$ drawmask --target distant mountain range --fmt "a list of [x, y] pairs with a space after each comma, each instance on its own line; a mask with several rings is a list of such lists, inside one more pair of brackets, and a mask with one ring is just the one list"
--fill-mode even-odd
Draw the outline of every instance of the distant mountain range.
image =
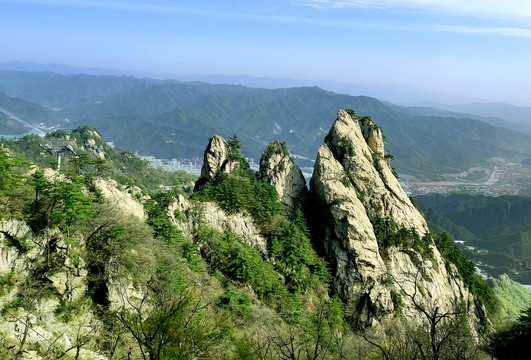
[[239, 85], [256, 88], [267, 88], [272, 89], [311, 86], [317, 86], [330, 91], [352, 95], [363, 95], [403, 104], [412, 104], [421, 101], [429, 101], [441, 103], [461, 103], [477, 101], [481, 99], [467, 98], [450, 94], [445, 94], [413, 86], [390, 84], [364, 84], [352, 82], [317, 80], [308, 80], [288, 78], [258, 77], [243, 75], [203, 74], [160, 73], [129, 70], [117, 70], [93, 67], [85, 68], [52, 63], [48, 64], [28, 63], [14, 61], [0, 64], [0, 70], [39, 72], [52, 72], [64, 75], [81, 74], [93, 75], [132, 76], [139, 78], [149, 78], [162, 80], [171, 79], [187, 82], [198, 81], [215, 84], [222, 84]]
[[421, 104], [421, 105], [436, 109], [440, 109], [446, 111], [476, 115], [484, 117], [504, 119], [505, 120], [529, 126], [531, 126], [531, 108], [527, 107], [515, 106], [503, 103], [473, 103], [457, 105], [454, 105], [426, 102]]
[[[313, 160], [318, 149], [339, 108], [350, 108], [363, 115], [370, 115], [382, 128], [389, 141], [388, 149], [396, 157], [394, 164], [400, 173], [433, 179], [446, 172], [458, 172], [475, 165], [487, 163], [489, 158], [496, 156], [518, 160], [531, 157], [531, 136], [525, 131], [525, 125], [500, 119], [461, 115], [434, 109], [398, 106], [369, 97], [339, 94], [316, 87], [303, 87], [272, 89], [171, 80], [161, 80], [128, 76], [72, 74], [63, 75], [51, 72], [27, 72], [2, 70], [0, 74], [0, 86], [2, 106], [30, 122], [69, 129], [88, 124], [96, 127], [108, 141], [112, 140], [117, 146], [162, 158], [182, 158], [201, 157], [209, 136], [216, 134], [227, 137], [237, 134], [241, 139], [246, 155], [258, 160], [264, 145], [276, 139], [286, 140], [292, 153]], [[301, 166], [313, 166], [313, 161], [297, 159]], [[8, 125], [3, 121], [4, 132]]]

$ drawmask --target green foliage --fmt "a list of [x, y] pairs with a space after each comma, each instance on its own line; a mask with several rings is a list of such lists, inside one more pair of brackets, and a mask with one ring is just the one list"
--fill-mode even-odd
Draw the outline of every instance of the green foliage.
[[350, 187], [351, 183], [349, 178], [346, 176], [344, 176], [341, 180], [342, 184], [346, 187]]
[[237, 171], [240, 175], [245, 177], [251, 175], [251, 171], [248, 163], [245, 159], [242, 153], [242, 146], [236, 134], [229, 138], [228, 144], [230, 149], [229, 159], [237, 161], [239, 164]]
[[255, 248], [250, 246], [231, 232], [221, 233], [215, 231], [207, 226], [202, 226], [196, 240], [201, 246], [201, 255], [206, 261], [212, 274], [216, 269], [231, 279], [251, 286], [261, 298], [268, 300], [273, 300], [277, 298], [281, 298], [286, 290], [276, 271], [274, 269], [273, 265], [263, 260], [261, 253]]
[[242, 292], [236, 291], [233, 286], [228, 286], [230, 287], [225, 288], [223, 295], [219, 296], [216, 300], [216, 305], [228, 309], [232, 313], [237, 316], [242, 316], [247, 312], [248, 308], [251, 304], [251, 300], [248, 295]]
[[324, 357], [328, 353], [334, 358], [338, 358], [341, 353], [341, 336], [347, 332], [347, 325], [344, 320], [343, 303], [338, 298], [334, 297], [328, 300], [321, 300], [319, 304], [314, 312], [304, 312], [301, 317], [301, 322], [302, 334], [301, 339], [308, 342], [308, 346], [306, 346], [307, 356], [308, 359], [318, 359]]
[[351, 157], [355, 155], [355, 153], [353, 145], [350, 140], [349, 140], [346, 138], [341, 138], [339, 141], [339, 146], [343, 149], [345, 150], [345, 154]]
[[[329, 281], [330, 276], [324, 261], [318, 257], [311, 247], [307, 227], [301, 224], [303, 220], [299, 214], [294, 222], [282, 221], [280, 225], [274, 228], [268, 236], [268, 244], [272, 262], [267, 261], [258, 250], [230, 232], [224, 233], [219, 233], [206, 226], [202, 226], [196, 241], [200, 244], [201, 254], [209, 266], [209, 273], [219, 271], [229, 278], [242, 283], [250, 285], [259, 296], [272, 304], [276, 303], [290, 292], [300, 293], [312, 287], [318, 279], [325, 283]], [[282, 273], [282, 280], [278, 275]]]
[[82, 178], [74, 174], [68, 174], [68, 177], [63, 181], [58, 180], [51, 182], [45, 178], [41, 171], [38, 171], [31, 176], [30, 184], [34, 187], [35, 195], [34, 200], [27, 206], [28, 222], [36, 232], [50, 226], [57, 226], [69, 237], [74, 233], [78, 225], [90, 219], [94, 213], [94, 203], [92, 197], [86, 193], [86, 188]]
[[165, 241], [165, 242], [174, 244], [183, 240], [181, 233], [171, 222], [166, 213], [168, 207], [175, 199], [175, 193], [169, 192], [163, 192], [153, 195], [152, 199], [145, 202], [145, 209], [147, 210], [148, 218], [147, 222], [153, 229], [155, 236]]
[[[394, 158], [394, 156], [388, 152], [388, 149], [386, 153], [384, 156], [384, 158], [391, 169], [392, 174], [398, 179], [399, 177], [395, 167], [391, 164], [391, 162]], [[386, 138], [384, 134], [382, 134], [382, 135], [384, 139], [384, 143], [386, 140]]]
[[492, 335], [490, 344], [488, 348], [489, 352], [498, 359], [502, 360], [509, 359], [529, 359], [529, 345], [531, 341], [531, 307], [529, 307], [522, 312], [514, 324], [510, 325], [508, 328], [500, 330]]
[[286, 285], [289, 291], [301, 292], [313, 286], [314, 279], [311, 278], [310, 271], [317, 275], [324, 284], [329, 280], [328, 270], [322, 261], [321, 262], [313, 249], [309, 237], [309, 230], [301, 213], [297, 212], [296, 216], [293, 222], [283, 221], [268, 233], [269, 256], [275, 260], [275, 269], [279, 272], [284, 275]]
[[346, 110], [348, 114], [354, 117], [357, 116], [357, 115], [353, 109], [345, 109], [345, 112]]
[[512, 280], [505, 274], [504, 274], [496, 278], [488, 280], [492, 284], [494, 292], [499, 301], [500, 309], [500, 317], [503, 319], [515, 319], [521, 311], [531, 305], [531, 291], [522, 285]]
[[195, 271], [199, 271], [203, 269], [201, 267], [200, 264], [200, 257], [197, 250], [197, 246], [195, 245], [191, 242], [187, 241], [183, 241], [182, 246], [182, 257], [188, 261], [188, 265], [191, 269]]
[[[5, 145], [15, 156], [23, 156], [42, 168], [51, 166], [49, 161], [51, 157], [39, 147], [39, 144], [69, 138], [70, 143], [76, 151], [77, 155], [63, 156], [61, 168], [66, 172], [74, 172], [88, 179], [95, 176], [110, 176], [122, 185], [136, 185], [147, 191], [157, 191], [161, 184], [177, 186], [189, 181], [194, 181], [197, 177], [181, 172], [170, 172], [160, 169], [153, 169], [148, 161], [142, 160], [131, 152], [113, 148], [106, 144], [95, 129], [89, 126], [82, 126], [70, 132], [60, 130], [46, 135], [44, 140], [37, 135], [29, 135], [17, 140], [5, 141]], [[94, 147], [100, 150], [101, 154], [87, 146], [87, 141], [95, 141]], [[104, 158], [99, 157], [104, 153]]]
[[392, 289], [390, 295], [391, 293], [391, 299], [393, 303], [395, 312], [397, 314], [403, 316], [403, 311], [404, 305], [405, 305], [401, 296], [400, 293], [393, 289]]
[[194, 285], [185, 281], [178, 269], [168, 268], [164, 265], [158, 268], [148, 287], [144, 298], [146, 301], [129, 309], [123, 308], [115, 313], [115, 317], [131, 335], [135, 339], [143, 359], [157, 360], [164, 359], [178, 359], [211, 358], [221, 350], [221, 342], [228, 334], [229, 329], [225, 321], [208, 317], [205, 304], [193, 296]]
[[3, 296], [11, 291], [18, 280], [14, 270], [13, 270], [11, 271], [10, 271], [4, 275], [0, 276], [0, 296]]
[[19, 157], [13, 158], [9, 155], [8, 151], [2, 147], [0, 147], [0, 211], [5, 206], [9, 205], [9, 195], [13, 194], [14, 190], [22, 185], [23, 173], [27, 171], [29, 166], [28, 162]]
[[372, 224], [377, 241], [381, 249], [385, 251], [385, 248], [390, 246], [409, 247], [420, 253], [420, 254], [429, 258], [433, 255], [433, 251], [430, 246], [433, 242], [429, 234], [421, 239], [419, 235], [415, 230], [409, 229], [403, 226], [399, 227], [392, 220], [380, 218], [380, 217], [370, 215], [369, 218]]
[[373, 128], [377, 130], [381, 130], [381, 129], [374, 121], [371, 116], [363, 116], [359, 119], [365, 122], [368, 122]]
[[447, 263], [447, 269], [450, 269], [448, 265], [450, 263], [455, 265], [459, 274], [470, 291], [475, 294], [480, 301], [485, 305], [487, 310], [490, 315], [496, 314], [498, 307], [498, 303], [493, 290], [489, 287], [485, 281], [475, 273], [475, 267], [472, 261], [462, 254], [460, 250], [455, 245], [451, 237], [445, 232], [443, 232], [434, 239], [435, 244], [443, 257]]
[[221, 173], [216, 176], [215, 182], [207, 185], [201, 192], [195, 192], [191, 198], [203, 201], [215, 201], [227, 212], [231, 214], [239, 212], [248, 212], [260, 224], [265, 222], [275, 215], [281, 213], [283, 209], [281, 205], [277, 200], [278, 195], [273, 187], [264, 182], [255, 179], [249, 176], [232, 175]]
[[288, 146], [286, 141], [278, 141], [277, 139], [277, 141], [270, 143], [265, 149], [263, 153], [265, 158], [268, 159], [274, 154], [288, 156], [289, 158], [290, 152], [289, 154]]
[[343, 204], [348, 201], [347, 200], [346, 198], [338, 197], [336, 198], [334, 198], [331, 204], [332, 205], [338, 206]]
[[379, 172], [381, 172], [383, 169], [382, 164], [381, 166], [379, 155], [375, 153], [373, 153], [372, 159], [373, 157], [373, 162], [375, 169]]

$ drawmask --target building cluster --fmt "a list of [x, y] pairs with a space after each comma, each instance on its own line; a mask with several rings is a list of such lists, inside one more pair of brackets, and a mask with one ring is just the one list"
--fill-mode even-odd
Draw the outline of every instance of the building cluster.
[[196, 175], [200, 175], [202, 165], [202, 161], [198, 158], [184, 159], [159, 159], [148, 155], [144, 156], [140, 155], [140, 158], [147, 161], [155, 168], [162, 168], [169, 171], [184, 171], [191, 174]]

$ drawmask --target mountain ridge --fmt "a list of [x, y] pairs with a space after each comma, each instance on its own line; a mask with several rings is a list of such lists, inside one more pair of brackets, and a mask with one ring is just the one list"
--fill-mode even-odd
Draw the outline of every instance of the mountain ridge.
[[[338, 94], [315, 87], [304, 87], [284, 89], [255, 89], [237, 85], [217, 85], [125, 77], [77, 75], [65, 76], [49, 73], [23, 73], [0, 71], [0, 86], [4, 89], [10, 88], [9, 96], [18, 96], [29, 101], [54, 104], [61, 108], [56, 114], [70, 121], [58, 123], [67, 130], [85, 124], [97, 127], [107, 139], [112, 140], [117, 146], [162, 158], [201, 158], [201, 150], [207, 142], [207, 133], [219, 132], [225, 136], [235, 133], [239, 134], [248, 156], [257, 160], [264, 145], [276, 139], [287, 141], [293, 154], [313, 159], [337, 108], [354, 108], [373, 117], [389, 137], [391, 152], [397, 155], [395, 165], [400, 173], [422, 177], [441, 177], [444, 173], [461, 172], [478, 163], [487, 164], [491, 157], [511, 158], [519, 161], [531, 152], [531, 135], [493, 126], [478, 120], [415, 115], [406, 108], [389, 105], [370, 97]], [[311, 162], [300, 162], [304, 166], [312, 166]]]

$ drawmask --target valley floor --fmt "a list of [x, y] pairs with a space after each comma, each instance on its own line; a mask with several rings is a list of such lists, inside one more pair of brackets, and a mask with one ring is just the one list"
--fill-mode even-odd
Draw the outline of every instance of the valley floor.
[[473, 167], [464, 172], [443, 174], [445, 180], [439, 181], [422, 180], [407, 174], [400, 174], [400, 181], [405, 190], [413, 195], [421, 195], [431, 193], [445, 193], [463, 191], [478, 193], [491, 196], [512, 195], [519, 195], [526, 196], [531, 195], [531, 167], [522, 165], [508, 159], [500, 158], [490, 158], [491, 166], [481, 166]]

